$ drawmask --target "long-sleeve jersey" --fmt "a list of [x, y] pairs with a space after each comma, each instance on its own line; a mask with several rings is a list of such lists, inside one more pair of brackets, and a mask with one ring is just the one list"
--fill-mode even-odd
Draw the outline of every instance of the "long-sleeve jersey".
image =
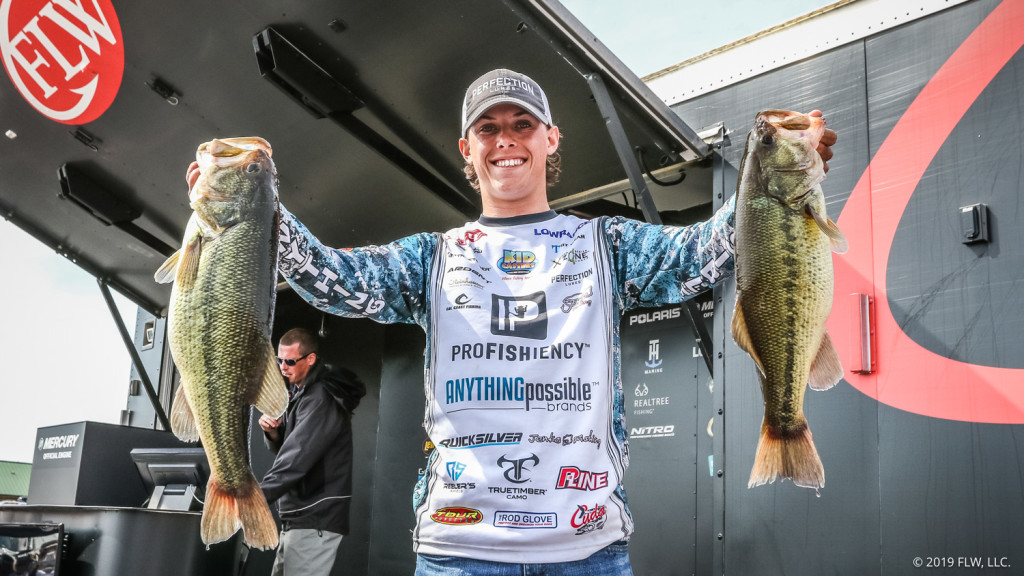
[[549, 212], [504, 219], [484, 217], [442, 234], [414, 234], [386, 245], [337, 250], [323, 246], [286, 210], [282, 215], [279, 269], [298, 293], [317, 308], [337, 315], [368, 318], [385, 323], [416, 323], [426, 332], [424, 426], [435, 448], [412, 496], [415, 513], [414, 550], [419, 553], [521, 563], [577, 561], [616, 541], [628, 539], [634, 529], [622, 483], [629, 460], [620, 367], [619, 322], [623, 310], [681, 302], [706, 289], [731, 272], [733, 259], [733, 206], [730, 201], [707, 222], [689, 227], [657, 226], [622, 218], [581, 219]]

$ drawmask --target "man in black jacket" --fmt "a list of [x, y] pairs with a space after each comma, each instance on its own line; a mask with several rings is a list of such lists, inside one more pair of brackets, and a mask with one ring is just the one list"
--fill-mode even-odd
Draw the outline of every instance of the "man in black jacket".
[[300, 327], [285, 332], [278, 345], [278, 365], [289, 384], [290, 400], [285, 415], [276, 420], [264, 415], [259, 420], [267, 445], [277, 455], [261, 486], [268, 502], [277, 501], [282, 524], [280, 543], [272, 572], [273, 576], [329, 574], [334, 563], [342, 536], [348, 533], [352, 477], [352, 453], [351, 420], [352, 412], [365, 392], [365, 387], [352, 373], [344, 369], [336, 370], [318, 360], [318, 339], [310, 332]]

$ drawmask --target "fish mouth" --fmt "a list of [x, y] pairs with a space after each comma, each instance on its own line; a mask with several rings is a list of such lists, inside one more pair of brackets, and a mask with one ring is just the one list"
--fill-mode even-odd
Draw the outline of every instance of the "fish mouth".
[[234, 138], [219, 138], [203, 144], [197, 149], [196, 157], [201, 167], [211, 165], [226, 165], [235, 164], [233, 160], [244, 161], [251, 152], [261, 151], [272, 158], [272, 147], [265, 139], [258, 137], [236, 137]]
[[824, 117], [786, 110], [776, 109], [770, 109], [759, 112], [755, 117], [755, 121], [761, 121], [770, 125], [775, 129], [781, 132], [789, 132], [790, 139], [807, 139], [812, 150], [817, 147], [824, 133], [826, 123]]

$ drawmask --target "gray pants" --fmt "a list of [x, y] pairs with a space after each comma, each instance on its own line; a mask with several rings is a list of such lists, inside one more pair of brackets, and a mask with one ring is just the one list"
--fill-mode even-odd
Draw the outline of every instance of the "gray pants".
[[314, 529], [292, 529], [281, 532], [279, 545], [272, 571], [272, 576], [326, 576], [330, 574], [343, 536], [336, 533]]

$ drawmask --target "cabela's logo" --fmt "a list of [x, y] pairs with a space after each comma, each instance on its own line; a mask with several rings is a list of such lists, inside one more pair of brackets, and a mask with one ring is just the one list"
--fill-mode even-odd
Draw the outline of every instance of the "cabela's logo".
[[430, 517], [435, 522], [448, 525], [469, 525], [476, 524], [482, 521], [482, 515], [480, 511], [475, 509], [464, 507], [447, 507], [436, 510]]
[[0, 4], [0, 51], [6, 71], [23, 98], [39, 112], [57, 122], [79, 125], [91, 122], [105, 112], [116, 96], [121, 83], [124, 67], [124, 52], [122, 34], [111, 0], [3, 0]]

